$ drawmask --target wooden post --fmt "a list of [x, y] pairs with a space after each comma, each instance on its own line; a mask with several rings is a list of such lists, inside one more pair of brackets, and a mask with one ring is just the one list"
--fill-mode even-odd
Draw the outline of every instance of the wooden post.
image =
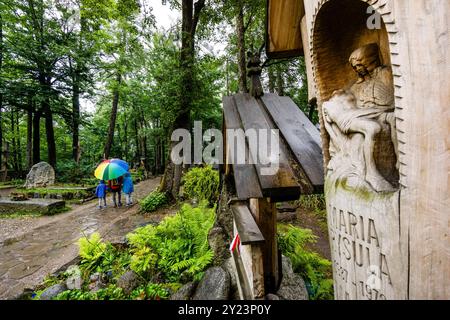
[[269, 198], [263, 198], [259, 199], [250, 199], [250, 209], [255, 218], [257, 224], [265, 240], [264, 246], [262, 248], [263, 264], [265, 284], [265, 290], [266, 294], [273, 293], [277, 290], [279, 283], [279, 270], [278, 251], [276, 233], [276, 210], [275, 203], [271, 203]]

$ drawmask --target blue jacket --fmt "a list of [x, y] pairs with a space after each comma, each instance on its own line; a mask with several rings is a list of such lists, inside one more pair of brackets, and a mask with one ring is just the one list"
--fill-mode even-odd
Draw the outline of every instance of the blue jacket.
[[123, 189], [122, 189], [125, 194], [129, 194], [133, 192], [134, 192], [134, 188], [131, 176], [128, 172], [127, 174], [124, 175], [123, 185]]
[[102, 183], [101, 183], [97, 186], [95, 194], [98, 198], [102, 198], [106, 197], [106, 186], [107, 188], [106, 184]]

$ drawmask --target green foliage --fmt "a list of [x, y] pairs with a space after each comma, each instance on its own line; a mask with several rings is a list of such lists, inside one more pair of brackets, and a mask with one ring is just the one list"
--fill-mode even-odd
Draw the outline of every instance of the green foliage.
[[192, 199], [194, 198], [200, 201], [205, 200], [212, 204], [216, 201], [218, 196], [219, 180], [219, 173], [210, 166], [207, 166], [202, 168], [193, 168], [186, 173], [183, 178], [184, 186], [184, 191], [187, 196]]
[[[213, 253], [209, 248], [207, 237], [208, 233], [214, 222], [214, 208], [208, 208], [205, 201], [199, 207], [194, 208], [189, 205], [185, 204], [175, 216], [165, 218], [159, 226], [148, 225], [144, 227], [136, 229], [133, 233], [128, 234], [127, 238], [132, 249], [135, 254], [140, 252], [143, 248], [151, 248], [151, 252], [157, 255], [156, 271], [163, 273], [165, 278], [169, 281], [174, 282], [180, 282], [181, 278], [188, 279], [197, 279], [211, 262], [213, 258]], [[134, 259], [140, 260], [140, 257]]]
[[321, 257], [321, 256], [307, 248], [308, 244], [315, 242], [317, 237], [308, 229], [304, 229], [288, 225], [278, 224], [278, 242], [279, 250], [287, 257], [291, 260], [294, 271], [300, 274], [305, 280], [309, 286], [310, 296], [312, 300], [323, 299], [333, 299], [333, 288], [330, 284], [332, 274], [331, 271], [331, 262]]
[[326, 205], [325, 198], [323, 194], [319, 194], [317, 195], [304, 195], [300, 196], [300, 199], [296, 201], [296, 204], [302, 209], [313, 213], [317, 219], [319, 225], [323, 232], [328, 232]]
[[140, 201], [141, 210], [144, 212], [148, 213], [156, 211], [157, 209], [166, 204], [167, 204], [168, 200], [166, 194], [162, 192], [156, 191], [152, 191], [144, 200]]
[[54, 298], [54, 300], [124, 300], [127, 298], [122, 289], [116, 286], [111, 284], [107, 288], [99, 290], [95, 292], [88, 292], [81, 290], [68, 290], [61, 293]]
[[299, 197], [301, 198], [295, 202], [301, 207], [306, 210], [315, 211], [322, 211], [326, 209], [326, 207], [325, 198], [323, 194], [320, 194], [316, 195], [303, 195]]
[[79, 164], [72, 160], [62, 161], [58, 162], [56, 175], [59, 182], [68, 183], [83, 183], [83, 179], [91, 177], [95, 169], [95, 164], [83, 162]]
[[91, 272], [99, 268], [103, 261], [103, 255], [106, 253], [107, 245], [103, 243], [99, 233], [95, 232], [89, 238], [87, 237], [80, 238], [78, 241], [79, 249], [79, 254], [82, 259], [81, 264], [82, 269]]
[[136, 248], [132, 251], [133, 253], [131, 259], [130, 268], [134, 271], [139, 274], [144, 274], [147, 272], [155, 269], [157, 261], [157, 255], [153, 253], [151, 248], [146, 246]]

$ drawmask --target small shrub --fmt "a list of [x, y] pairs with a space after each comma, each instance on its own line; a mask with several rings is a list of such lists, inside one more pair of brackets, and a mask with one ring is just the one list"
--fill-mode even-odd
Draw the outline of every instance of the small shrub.
[[155, 269], [157, 261], [157, 255], [153, 253], [151, 248], [146, 246], [142, 246], [133, 250], [133, 254], [131, 258], [130, 268], [135, 272], [139, 274], [143, 274], [147, 272]]
[[79, 254], [82, 259], [80, 264], [82, 268], [88, 272], [94, 271], [101, 266], [103, 258], [103, 254], [105, 253], [107, 246], [106, 244], [102, 242], [101, 238], [99, 233], [95, 232], [89, 238], [87, 237], [80, 238], [78, 241], [79, 248]]
[[[151, 248], [150, 252], [157, 255], [156, 271], [161, 272], [168, 281], [175, 282], [179, 282], [182, 277], [186, 279], [196, 279], [200, 278], [201, 274], [212, 261], [214, 253], [210, 250], [207, 238], [208, 233], [214, 222], [214, 208], [208, 208], [206, 202], [202, 202], [198, 207], [194, 208], [186, 203], [175, 216], [165, 218], [158, 226], [148, 225], [144, 227], [136, 229], [133, 233], [128, 234], [127, 238], [134, 254], [140, 254], [140, 250], [144, 248]], [[140, 256], [131, 259], [141, 260]], [[145, 277], [147, 274], [140, 274]]]
[[199, 202], [205, 200], [212, 204], [215, 202], [218, 196], [219, 180], [219, 173], [210, 166], [207, 166], [202, 168], [193, 168], [186, 173], [183, 178], [184, 188], [185, 193], [188, 198], [192, 199], [196, 198]]
[[307, 249], [307, 244], [315, 242], [317, 237], [313, 234], [311, 230], [295, 227], [291, 225], [286, 225], [280, 224], [278, 227], [278, 246], [282, 253], [291, 260], [293, 266], [294, 272], [298, 273], [304, 278], [310, 292], [310, 298], [314, 300], [322, 299], [324, 300], [333, 299], [333, 289], [331, 277], [332, 277], [331, 262], [323, 258], [318, 254]]
[[114, 285], [110, 284], [107, 288], [99, 290], [95, 292], [87, 292], [80, 290], [68, 290], [61, 293], [54, 298], [54, 300], [124, 300], [127, 298], [122, 289]]
[[141, 210], [144, 212], [148, 213], [156, 211], [157, 209], [166, 204], [167, 204], [168, 200], [166, 194], [162, 192], [156, 191], [152, 191], [146, 198], [140, 202]]

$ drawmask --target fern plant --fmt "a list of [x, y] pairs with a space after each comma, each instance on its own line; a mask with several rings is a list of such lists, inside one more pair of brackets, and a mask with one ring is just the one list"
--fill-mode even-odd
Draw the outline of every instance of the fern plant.
[[107, 244], [103, 243], [99, 233], [95, 232], [89, 237], [83, 237], [78, 240], [79, 250], [79, 254], [82, 260], [80, 264], [81, 268], [89, 272], [94, 270], [101, 266], [102, 262], [103, 255], [106, 250]]
[[333, 299], [333, 292], [331, 276], [331, 262], [323, 258], [318, 254], [308, 249], [307, 245], [315, 242], [317, 238], [311, 230], [295, 227], [291, 225], [278, 224], [278, 246], [281, 252], [291, 260], [294, 272], [299, 273], [309, 285], [311, 299]]
[[183, 178], [184, 190], [187, 197], [191, 199], [196, 199], [200, 202], [204, 200], [208, 201], [211, 205], [215, 202], [218, 196], [219, 180], [219, 173], [210, 166], [207, 166], [202, 168], [193, 168], [186, 173]]
[[[186, 203], [175, 216], [166, 218], [157, 226], [148, 225], [138, 229], [126, 236], [133, 252], [132, 260], [140, 261], [141, 257], [137, 256], [139, 254], [143, 256], [150, 254], [148, 253], [142, 255], [140, 250], [148, 250], [142, 248], [150, 248], [151, 254], [155, 254], [157, 262], [155, 265], [156, 270], [163, 273], [167, 280], [173, 282], [179, 282], [182, 277], [190, 279], [197, 279], [200, 275], [212, 261], [213, 254], [209, 247], [207, 239], [208, 233], [214, 222], [214, 208], [208, 208], [206, 202], [202, 202], [198, 207], [194, 208]], [[145, 272], [138, 270], [141, 275], [145, 276]]]
[[152, 191], [144, 200], [140, 201], [141, 210], [144, 212], [148, 213], [156, 211], [157, 209], [166, 204], [167, 204], [168, 200], [166, 194], [162, 192], [156, 191]]

